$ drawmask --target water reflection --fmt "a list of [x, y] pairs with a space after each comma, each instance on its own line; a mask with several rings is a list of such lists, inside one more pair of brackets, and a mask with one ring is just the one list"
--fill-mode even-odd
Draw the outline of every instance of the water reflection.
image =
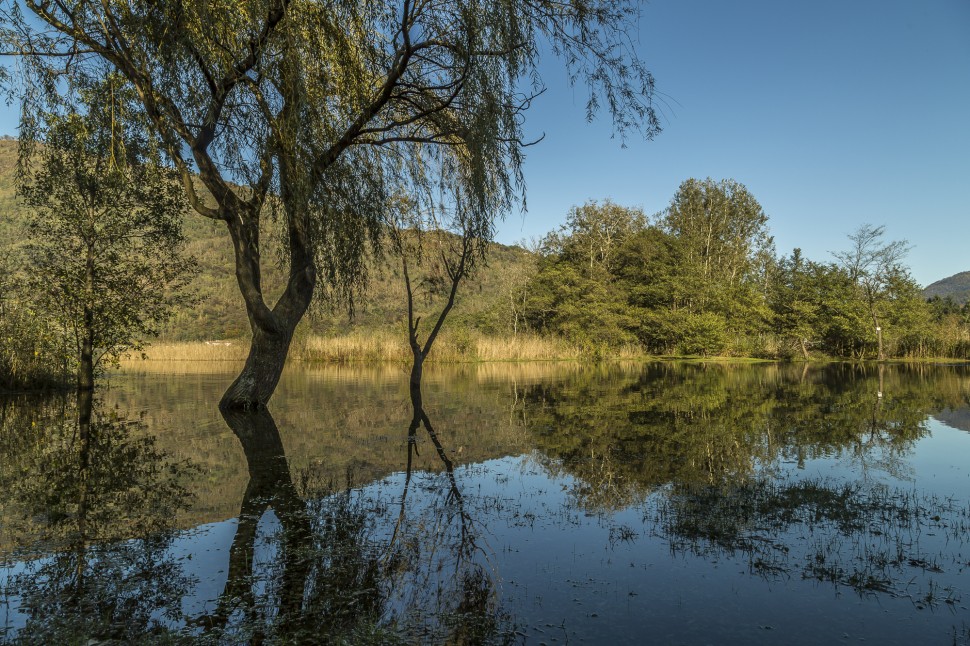
[[662, 485], [733, 485], [776, 470], [790, 460], [804, 467], [806, 460], [837, 458], [864, 475], [873, 470], [906, 478], [905, 456], [928, 431], [927, 417], [945, 406], [966, 406], [965, 381], [946, 379], [946, 373], [937, 373], [931, 383], [906, 369], [865, 368], [839, 365], [813, 370], [802, 367], [741, 368], [732, 366], [655, 364], [635, 373], [613, 373], [605, 386], [603, 376], [588, 372], [583, 378], [531, 386], [524, 393], [524, 411], [543, 463], [554, 473], [576, 478], [576, 503], [591, 510], [609, 511], [628, 507]]
[[423, 422], [445, 467], [445, 480], [426, 478], [422, 484], [422, 500], [409, 508], [408, 493], [413, 484], [412, 457], [417, 449], [416, 424], [410, 428], [406, 445], [407, 464], [393, 531], [385, 531], [392, 512], [386, 492], [354, 489], [350, 474], [347, 482], [321, 481], [308, 471], [301, 474], [299, 486], [294, 482], [277, 425], [267, 409], [255, 412], [223, 411], [224, 417], [244, 448], [250, 476], [230, 551], [228, 577], [212, 611], [192, 619], [190, 625], [211, 637], [236, 642], [316, 643], [324, 637], [330, 643], [411, 643], [415, 642], [480, 643], [498, 633], [500, 626], [492, 580], [475, 556], [474, 520], [465, 506], [451, 463], [425, 412], [417, 409], [414, 417]]
[[0, 478], [0, 487], [7, 493], [1, 515], [5, 529], [1, 550], [13, 552], [15, 559], [25, 559], [2, 592], [7, 603], [18, 607], [24, 625], [15, 637], [17, 643], [66, 643], [80, 639], [128, 641], [165, 630], [164, 623], [180, 617], [180, 602], [191, 584], [169, 552], [171, 519], [186, 503], [186, 493], [179, 478], [191, 465], [170, 460], [150, 436], [139, 436], [141, 421], [127, 418], [93, 400], [91, 393], [82, 393], [73, 412], [67, 399], [37, 402], [37, 406], [22, 406], [20, 416], [4, 417], [5, 470]]
[[[0, 401], [0, 487], [10, 495], [0, 505], [0, 586], [10, 607], [22, 606], [5, 639], [26, 642], [157, 640], [223, 643], [490, 643], [516, 641], [624, 642], [649, 633], [664, 642], [766, 643], [836, 641], [844, 634], [890, 643], [969, 640], [970, 553], [967, 435], [932, 420], [966, 417], [970, 381], [965, 368], [659, 365], [553, 370], [537, 375], [477, 378], [471, 366], [432, 378], [424, 396], [410, 397], [405, 374], [358, 383], [362, 372], [328, 381], [315, 373], [285, 377], [270, 412], [213, 414], [205, 379], [185, 375], [172, 388], [198, 402], [166, 399], [165, 380], [143, 376], [108, 392], [85, 430], [74, 401], [50, 401], [39, 408]], [[179, 518], [192, 489], [207, 506]], [[188, 466], [183, 455], [193, 455], [203, 466]], [[172, 534], [176, 521], [194, 530]]]
[[795, 576], [849, 587], [861, 595], [885, 594], [911, 599], [918, 609], [945, 604], [952, 606], [961, 601], [960, 591], [936, 576], [961, 572], [970, 554], [963, 548], [970, 531], [970, 510], [964, 502], [882, 484], [814, 478], [756, 479], [725, 488], [685, 487], [667, 492], [650, 514], [659, 535], [667, 541], [673, 551], [716, 559], [727, 555], [744, 559], [753, 574], [771, 578]]

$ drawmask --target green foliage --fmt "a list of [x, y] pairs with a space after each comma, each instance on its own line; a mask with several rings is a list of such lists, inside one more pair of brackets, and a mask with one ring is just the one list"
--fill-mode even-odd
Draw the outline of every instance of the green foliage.
[[[586, 204], [570, 211], [567, 225], [546, 237], [537, 253], [497, 244], [489, 245], [488, 263], [480, 265], [459, 291], [449, 320], [457, 339], [473, 337], [472, 331], [497, 336], [534, 333], [561, 337], [595, 355], [608, 356], [611, 348], [637, 345], [649, 353], [752, 356], [801, 359], [825, 357], [874, 358], [878, 343], [863, 293], [844, 266], [807, 259], [799, 251], [774, 259], [763, 235], [750, 245], [746, 279], [733, 285], [726, 279], [715, 289], [715, 277], [705, 278], [702, 265], [690, 264], [689, 241], [661, 226], [662, 216], [650, 222], [638, 211], [607, 202]], [[231, 269], [233, 260], [225, 229], [217, 222], [192, 217], [184, 222], [188, 254], [199, 258], [199, 273], [191, 282], [192, 302], [178, 303], [160, 329], [162, 338], [170, 340], [205, 340], [245, 337], [250, 329]], [[917, 286], [905, 270], [891, 274], [885, 300], [879, 302], [887, 357], [970, 357], [970, 308], [940, 298], [924, 304]], [[369, 289], [355, 300], [353, 314], [337, 301], [319, 302], [299, 334], [333, 335], [351, 332], [405, 335], [406, 298], [399, 260], [390, 254], [368, 258]], [[36, 367], [63, 366], [55, 352], [64, 339], [59, 321], [16, 307], [5, 308], [0, 323], [15, 332], [0, 339], [25, 339], [3, 346], [24, 366], [32, 362], [25, 348], [40, 348]], [[13, 183], [16, 142], [0, 142], [0, 203], [12, 203], [0, 225], [17, 232], [29, 214], [2, 187]], [[0, 242], [10, 261], [1, 286], [7, 303], [31, 302], [17, 258], [24, 253], [22, 236], [12, 233]], [[429, 262], [415, 268], [417, 313], [427, 319], [434, 296], [440, 292], [441, 265], [429, 255]], [[280, 294], [287, 280], [282, 264], [263, 262], [263, 290], [268, 295]], [[269, 227], [264, 232], [264, 245], [269, 258], [283, 254]]]
[[668, 210], [648, 224], [639, 210], [593, 203], [571, 210], [565, 226], [545, 238], [535, 277], [527, 284], [526, 319], [537, 332], [557, 335], [588, 347], [593, 339], [609, 347], [637, 342], [648, 352], [660, 354], [747, 356], [808, 359], [820, 355], [861, 359], [882, 356], [925, 358], [931, 356], [966, 357], [970, 336], [965, 314], [953, 303], [937, 302], [931, 311], [901, 260], [906, 250], [905, 242], [881, 243], [883, 228], [866, 226], [850, 237], [852, 249], [836, 255], [841, 264], [821, 263], [805, 259], [797, 248], [789, 257], [776, 258], [764, 211], [744, 186], [732, 180], [687, 180], [681, 185]]
[[[187, 341], [243, 338], [249, 334], [249, 324], [233, 272], [232, 248], [224, 225], [208, 219], [185, 217], [181, 223], [185, 241], [183, 254], [196, 260], [196, 269], [184, 291], [192, 297], [174, 302], [168, 317], [158, 322], [159, 339], [171, 341]], [[521, 248], [494, 243], [489, 246], [488, 261], [464, 283], [456, 298], [456, 308], [449, 318], [456, 327], [473, 329], [499, 337], [525, 331], [521, 305], [525, 283], [534, 271], [536, 257]], [[342, 302], [321, 300], [304, 323], [302, 333], [326, 336], [360, 330], [366, 332], [403, 329], [406, 303], [399, 260], [388, 254], [368, 259], [369, 288], [355, 299], [352, 314]], [[0, 218], [0, 250], [5, 271], [0, 278], [0, 288], [4, 289], [3, 303], [33, 303], [35, 299], [18, 286], [25, 286], [27, 261], [24, 257], [24, 231], [32, 213], [14, 193], [17, 152], [17, 141], [0, 141], [0, 204], [10, 205]], [[274, 260], [282, 251], [271, 229], [267, 228], [264, 233], [263, 291], [271, 297], [280, 293], [286, 282], [284, 267]], [[13, 317], [20, 317], [23, 323], [38, 324], [43, 321], [36, 312], [27, 317], [25, 306], [10, 305], [0, 317], [0, 325], [13, 325]], [[25, 342], [11, 342], [7, 348], [20, 353], [29, 337], [22, 326], [11, 337]], [[58, 332], [58, 338], [73, 346], [73, 340]], [[39, 361], [38, 365], [61, 365], [55, 361]]]
[[713, 312], [704, 312], [697, 314], [688, 313], [683, 323], [682, 332], [682, 340], [680, 344], [680, 354], [693, 355], [699, 354], [704, 356], [715, 355], [722, 351], [726, 345], [727, 324], [723, 317]]
[[[71, 332], [75, 343], [74, 361], [84, 363], [85, 352], [96, 349], [93, 367], [116, 361], [121, 352], [141, 348], [141, 339], [157, 334], [159, 325], [193, 262], [182, 254], [183, 239], [180, 226], [185, 207], [185, 199], [172, 171], [164, 169], [153, 141], [141, 139], [141, 126], [130, 122], [132, 91], [113, 76], [85, 91], [83, 111], [46, 115], [45, 145], [23, 161], [23, 174], [20, 190], [26, 206], [31, 209], [27, 224], [28, 285], [38, 304]], [[41, 163], [34, 168], [35, 156]]]
[[[654, 81], [630, 43], [640, 5], [629, 0], [509, 2], [504, 0], [338, 3], [331, 5], [302, 1], [254, 0], [232, 3], [155, 2], [136, 7], [77, 0], [65, 3], [0, 1], [0, 39], [30, 56], [15, 72], [26, 77], [17, 89], [24, 117], [23, 138], [36, 138], [50, 104], [58, 102], [61, 88], [110, 69], [135, 88], [146, 129], [159, 139], [178, 170], [192, 207], [201, 215], [223, 222], [231, 233], [237, 279], [252, 333], [251, 359], [224, 397], [227, 406], [264, 406], [276, 387], [294, 332], [317, 292], [334, 299], [354, 299], [367, 277], [369, 250], [380, 248], [386, 218], [404, 199], [422, 213], [442, 209], [460, 211], [473, 238], [487, 243], [493, 237], [495, 220], [524, 202], [524, 113], [541, 90], [540, 54], [547, 50], [560, 58], [571, 81], [589, 89], [588, 117], [606, 111], [620, 137], [635, 131], [650, 139], [661, 130], [653, 103]], [[280, 296], [268, 301], [262, 287], [261, 234], [268, 219], [277, 224], [287, 276]], [[216, 204], [208, 204], [195, 188], [194, 172]], [[13, 77], [5, 68], [0, 79]]]
[[534, 312], [533, 323], [539, 330], [553, 332], [591, 351], [599, 352], [611, 347], [635, 343], [636, 319], [623, 292], [611, 286], [625, 243], [647, 226], [642, 211], [619, 206], [609, 200], [601, 204], [591, 202], [571, 210], [563, 227], [545, 239], [543, 246], [548, 255], [540, 262], [538, 274], [531, 289], [527, 307]]
[[650, 225], [641, 212], [607, 202], [602, 205], [592, 202], [571, 211], [566, 225], [543, 241], [543, 258], [529, 290], [527, 318], [538, 331], [554, 333], [586, 346], [592, 338], [610, 346], [638, 341], [652, 352], [712, 355], [739, 350], [732, 335], [752, 335], [763, 330], [770, 315], [763, 294], [771, 248], [764, 212], [743, 186], [730, 180], [721, 182], [689, 180], [682, 185], [666, 214]]
[[0, 391], [18, 391], [64, 387], [72, 378], [74, 365], [69, 339], [61, 321], [52, 313], [41, 308], [26, 285], [23, 274], [14, 270], [8, 256], [0, 261]]

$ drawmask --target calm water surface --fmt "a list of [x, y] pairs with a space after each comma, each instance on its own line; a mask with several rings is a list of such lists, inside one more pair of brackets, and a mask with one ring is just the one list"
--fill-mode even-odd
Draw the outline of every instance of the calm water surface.
[[423, 396], [429, 424], [407, 441], [411, 410], [405, 371], [399, 368], [295, 368], [285, 375], [268, 414], [221, 416], [215, 405], [233, 372], [218, 370], [117, 374], [97, 402], [89, 430], [79, 426], [73, 400], [13, 398], [0, 402], [0, 641], [31, 643], [504, 643], [813, 644], [817, 643], [970, 644], [970, 371], [965, 367], [742, 366], [663, 364], [590, 367], [528, 364], [436, 368], [427, 373]]

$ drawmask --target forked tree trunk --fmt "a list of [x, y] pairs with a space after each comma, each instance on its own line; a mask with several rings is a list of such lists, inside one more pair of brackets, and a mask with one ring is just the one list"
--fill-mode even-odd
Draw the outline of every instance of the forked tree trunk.
[[253, 410], [264, 408], [278, 385], [288, 354], [295, 329], [308, 309], [313, 296], [316, 280], [316, 270], [306, 231], [305, 214], [290, 214], [288, 223], [290, 272], [288, 284], [274, 308], [269, 308], [262, 295], [259, 243], [259, 213], [243, 211], [237, 219], [227, 219], [235, 253], [237, 282], [245, 302], [252, 332], [251, 348], [243, 370], [222, 397], [219, 408]]

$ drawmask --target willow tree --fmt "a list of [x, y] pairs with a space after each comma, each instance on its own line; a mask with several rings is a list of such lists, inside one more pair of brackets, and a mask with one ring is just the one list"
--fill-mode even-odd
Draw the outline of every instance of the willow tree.
[[[382, 217], [394, 195], [424, 190], [430, 170], [451, 159], [466, 168], [469, 219], [487, 224], [524, 198], [522, 168], [524, 152], [523, 115], [542, 86], [537, 70], [541, 51], [549, 50], [563, 61], [572, 82], [588, 87], [590, 117], [604, 106], [618, 132], [654, 136], [660, 129], [652, 104], [653, 79], [632, 50], [629, 31], [635, 26], [639, 4], [630, 0], [524, 0], [385, 0], [379, 3], [347, 0], [164, 0], [148, 3], [96, 2], [92, 0], [2, 0], [8, 53], [18, 54], [30, 82], [22, 84], [23, 136], [30, 136], [35, 104], [56, 95], [62, 75], [84, 75], [88, 67], [107, 62], [135, 87], [155, 134], [166, 144], [195, 212], [226, 224], [235, 252], [235, 272], [252, 328], [252, 344], [245, 368], [223, 397], [224, 407], [259, 407], [267, 403], [279, 379], [295, 327], [308, 308], [321, 274], [325, 294], [348, 295], [362, 282], [367, 241], [378, 242]], [[284, 244], [289, 281], [275, 304], [262, 293], [260, 225], [265, 217], [276, 218]]]

